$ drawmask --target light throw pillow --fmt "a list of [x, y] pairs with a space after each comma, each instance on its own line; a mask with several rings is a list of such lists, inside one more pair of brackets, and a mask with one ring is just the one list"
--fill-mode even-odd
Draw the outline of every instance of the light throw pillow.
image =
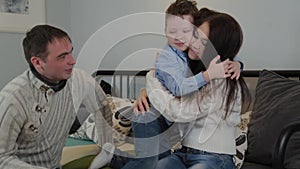
[[[248, 142], [249, 142], [246, 154], [246, 161], [264, 164], [271, 165], [273, 152], [275, 144], [279, 137], [280, 133], [285, 126], [295, 121], [300, 121], [300, 82], [283, 77], [271, 71], [264, 70], [260, 72], [260, 76], [257, 84], [252, 117], [248, 127]], [[300, 133], [296, 133], [289, 141], [285, 156], [285, 168], [299, 168], [300, 164]]]
[[[129, 134], [131, 130], [131, 120], [129, 120], [129, 116], [133, 114], [133, 108], [134, 100], [130, 99], [114, 97], [108, 97], [108, 98], [113, 115], [112, 119], [113, 125], [112, 127], [113, 131], [113, 136], [114, 142], [116, 146], [120, 146], [126, 142], [126, 138]], [[88, 140], [92, 140], [97, 143], [97, 137], [95, 123], [94, 118], [92, 114], [88, 114], [86, 118], [82, 123], [80, 127], [75, 133], [70, 135], [70, 137], [79, 139]], [[81, 113], [88, 113], [83, 111]]]
[[116, 97], [108, 97], [108, 98], [112, 104], [111, 103], [111, 107], [113, 114], [112, 123], [113, 121], [113, 135], [114, 141], [117, 146], [119, 146], [125, 143], [126, 141], [127, 136], [130, 134], [131, 130], [131, 125], [132, 123], [130, 119], [134, 112], [133, 111], [134, 100], [133, 99], [129, 99]]
[[248, 145], [247, 139], [248, 127], [249, 122], [251, 118], [252, 111], [249, 111], [241, 115], [241, 123], [237, 126], [236, 131], [236, 154], [237, 155], [233, 156], [233, 160], [237, 168], [238, 169], [239, 169], [242, 167], [245, 157], [245, 153], [247, 149]]

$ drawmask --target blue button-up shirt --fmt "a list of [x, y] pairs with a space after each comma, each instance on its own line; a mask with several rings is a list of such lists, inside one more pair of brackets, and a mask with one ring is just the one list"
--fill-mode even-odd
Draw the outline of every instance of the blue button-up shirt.
[[203, 76], [202, 72], [199, 73], [193, 76], [188, 66], [187, 59], [187, 55], [186, 53], [176, 49], [169, 45], [167, 45], [163, 51], [160, 54], [155, 65], [156, 71], [156, 76], [161, 83], [175, 96], [180, 96], [188, 94], [193, 92], [197, 90], [203, 86], [207, 84]]

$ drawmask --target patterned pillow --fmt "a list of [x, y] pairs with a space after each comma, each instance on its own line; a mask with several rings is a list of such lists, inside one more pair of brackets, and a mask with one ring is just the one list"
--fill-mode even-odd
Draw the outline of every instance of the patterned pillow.
[[113, 133], [113, 137], [116, 145], [122, 145], [126, 140], [126, 135], [127, 137], [130, 133], [131, 129], [131, 123], [130, 116], [131, 116], [133, 112], [133, 108], [134, 100], [132, 99], [127, 99], [115, 97], [108, 97], [111, 103], [111, 108], [113, 113], [113, 117], [112, 119], [113, 123], [113, 127], [112, 125], [114, 131]]
[[245, 157], [245, 153], [247, 149], [248, 145], [247, 146], [247, 141], [248, 125], [251, 118], [252, 112], [252, 110], [241, 115], [241, 122], [238, 126], [236, 130], [236, 154], [233, 158], [233, 160], [237, 168], [238, 169], [239, 169], [242, 167]]
[[[129, 117], [133, 112], [133, 106], [134, 100], [115, 97], [108, 97], [109, 103], [110, 101], [110, 106], [113, 113], [112, 121], [113, 123], [113, 137], [115, 144], [115, 145], [119, 146], [125, 143], [126, 139], [126, 136], [130, 134], [131, 128], [131, 121], [127, 118], [125, 117]], [[88, 113], [88, 112], [81, 110], [80, 114], [81, 114], [81, 117], [85, 117], [82, 114], [88, 114], [85, 119], [86, 120], [80, 120], [83, 121], [81, 125], [77, 131], [73, 134], [70, 135], [70, 137], [82, 139], [87, 140], [92, 140], [97, 143], [97, 138], [95, 124], [93, 115]]]

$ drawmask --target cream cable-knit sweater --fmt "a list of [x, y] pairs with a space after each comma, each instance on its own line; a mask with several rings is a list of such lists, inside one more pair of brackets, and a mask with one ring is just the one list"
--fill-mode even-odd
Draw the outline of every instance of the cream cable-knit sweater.
[[29, 69], [6, 85], [0, 93], [0, 169], [31, 169], [58, 168], [66, 138], [76, 116], [80, 104], [84, 104], [88, 112], [93, 113], [97, 130], [100, 138], [98, 141], [99, 145], [112, 141], [111, 134], [111, 120], [112, 114], [108, 102], [104, 93], [101, 88], [91, 76], [75, 68], [71, 78], [67, 80], [67, 84], [62, 90], [55, 92], [45, 84], [35, 77]]
[[240, 87], [235, 102], [231, 105], [232, 108], [228, 117], [224, 120], [226, 98], [225, 87], [225, 79], [220, 79], [214, 80], [199, 90], [199, 91], [189, 95], [183, 96], [180, 98], [176, 98], [163, 87], [155, 77], [154, 71], [152, 70], [147, 75], [147, 92], [152, 105], [170, 121], [189, 123], [189, 127], [185, 134], [182, 144], [185, 146], [209, 152], [228, 154], [236, 154], [235, 139], [235, 133], [237, 124], [240, 122], [241, 102], [241, 90]]

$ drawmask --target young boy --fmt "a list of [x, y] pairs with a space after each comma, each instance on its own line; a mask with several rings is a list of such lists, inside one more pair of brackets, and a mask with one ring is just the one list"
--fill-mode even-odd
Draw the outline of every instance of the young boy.
[[[217, 74], [210, 73], [210, 75], [205, 71], [192, 76], [190, 69], [188, 67], [187, 50], [195, 28], [193, 24], [194, 21], [193, 16], [198, 10], [196, 6], [196, 2], [188, 0], [175, 0], [177, 1], [170, 5], [166, 12], [166, 24], [165, 31], [167, 38], [168, 43], [164, 50], [160, 54], [157, 59], [155, 66], [156, 74], [156, 78], [175, 96], [182, 96], [188, 94], [197, 90], [208, 83], [211, 80], [217, 78], [222, 78], [230, 76], [229, 72], [225, 74], [225, 72], [221, 72]], [[239, 62], [233, 62], [227, 61], [222, 64], [216, 64], [217, 66], [222, 67], [226, 66], [228, 64], [232, 64], [231, 67], [235, 65], [238, 74], [240, 73], [239, 71], [240, 67]], [[207, 69], [213, 69], [208, 67], [207, 67]]]
[[[166, 11], [165, 24], [165, 32], [168, 39], [168, 45], [160, 54], [156, 63], [157, 74], [157, 78], [161, 80], [170, 91], [173, 91], [173, 88], [178, 88], [179, 84], [174, 87], [171, 85], [174, 81], [172, 78], [173, 74], [179, 77], [176, 80], [184, 78], [183, 70], [187, 69], [186, 54], [187, 49], [193, 34], [193, 14], [198, 11], [195, 1], [183, 0], [177, 0], [170, 5]], [[135, 147], [136, 155], [139, 157], [141, 153], [151, 151], [146, 148], [149, 146], [153, 149], [159, 149], [158, 147], [150, 146], [148, 142], [143, 140], [138, 141], [137, 137], [142, 138], [152, 137], [159, 134], [163, 127], [161, 126], [169, 126], [160, 123], [166, 123], [162, 115], [159, 121], [155, 119], [161, 114], [157, 113], [148, 112], [142, 116], [140, 114], [138, 119], [133, 120], [133, 126], [132, 126], [135, 137]], [[121, 169], [130, 168], [134, 166], [137, 168], [144, 168], [146, 167], [153, 168], [158, 160], [158, 157], [154, 157], [154, 153], [150, 153], [152, 157], [146, 158], [143, 157], [130, 160], [112, 160], [111, 165], [115, 168], [119, 168], [123, 165], [116, 166], [117, 161], [127, 161]], [[91, 169], [95, 168], [99, 168], [111, 161], [112, 155], [103, 151], [94, 159], [94, 160], [90, 167]], [[178, 71], [172, 72], [175, 68], [176, 71], [179, 67], [182, 71], [177, 75]], [[195, 80], [191, 79], [186, 83], [193, 84]], [[143, 123], [144, 119], [152, 119], [154, 120], [147, 120], [152, 122]], [[185, 62], [175, 62], [179, 59]], [[157, 152], [160, 150], [153, 150], [153, 152]], [[144, 129], [150, 132], [143, 132]], [[165, 67], [165, 69], [160, 69], [161, 67]], [[158, 140], [155, 140], [156, 144], [157, 145]], [[198, 80], [203, 82], [204, 80]], [[150, 166], [149, 163], [153, 163]], [[193, 89], [192, 91], [198, 89]]]

